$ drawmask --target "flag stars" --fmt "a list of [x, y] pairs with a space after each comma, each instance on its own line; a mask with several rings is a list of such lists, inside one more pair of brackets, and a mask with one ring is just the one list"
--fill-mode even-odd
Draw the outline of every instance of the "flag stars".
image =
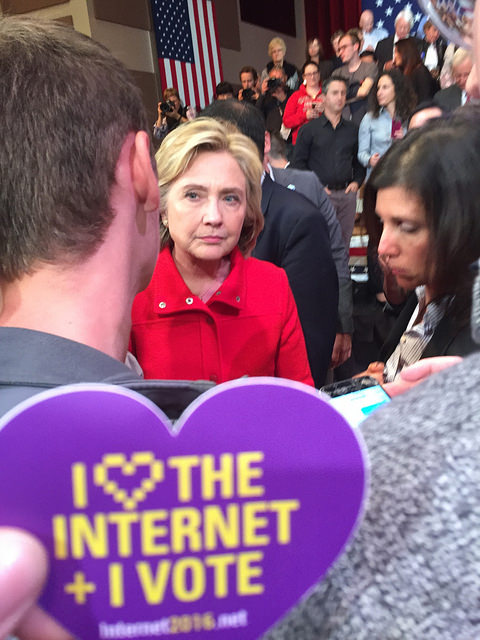
[[385, 11], [385, 15], [387, 16], [391, 16], [393, 12], [393, 7], [387, 7]]

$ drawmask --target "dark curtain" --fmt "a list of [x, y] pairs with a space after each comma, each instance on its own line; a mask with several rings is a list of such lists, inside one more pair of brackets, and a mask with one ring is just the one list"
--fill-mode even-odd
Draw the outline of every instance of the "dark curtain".
[[351, 28], [358, 27], [358, 24], [361, 11], [361, 0], [304, 0], [306, 27], [306, 38], [319, 37], [325, 50], [325, 54], [328, 59], [333, 53], [330, 42], [331, 34], [337, 30], [341, 29], [345, 31]]

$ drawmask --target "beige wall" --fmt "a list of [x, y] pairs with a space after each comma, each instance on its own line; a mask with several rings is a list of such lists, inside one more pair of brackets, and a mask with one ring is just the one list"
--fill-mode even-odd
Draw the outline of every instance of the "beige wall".
[[[156, 103], [159, 87], [158, 67], [153, 33], [145, 28], [139, 28], [95, 17], [95, 9], [115, 15], [120, 15], [122, 9], [127, 8], [131, 14], [133, 6], [139, 8], [140, 0], [68, 0], [61, 3], [30, 11], [28, 15], [51, 19], [56, 19], [71, 16], [75, 29], [94, 38], [105, 46], [132, 71], [144, 95], [145, 103], [152, 121], [156, 116]], [[252, 65], [260, 72], [269, 60], [267, 52], [268, 43], [274, 36], [279, 35], [285, 40], [287, 47], [286, 59], [298, 67], [304, 63], [305, 29], [304, 0], [295, 0], [295, 6], [297, 37], [293, 38], [241, 21], [240, 14], [239, 0], [233, 0], [236, 4], [240, 41], [240, 50], [220, 48], [224, 79], [234, 84], [238, 84], [238, 70], [246, 64]], [[48, 4], [49, 0], [16, 0], [23, 8]], [[0, 12], [3, 5], [13, 0], [0, 0]], [[147, 0], [141, 0], [143, 7]], [[150, 22], [145, 17], [142, 22]], [[130, 1], [138, 4], [130, 5]]]
[[[21, 12], [29, 16], [45, 18], [46, 19], [56, 19], [71, 16], [74, 28], [78, 31], [90, 36], [91, 35], [86, 0], [69, 0], [65, 2], [30, 11], [27, 10], [29, 5], [28, 1], [23, 3], [24, 11]], [[2, 8], [1, 12], [3, 16], [3, 8], [6, 3], [2, 3]], [[44, 4], [48, 4], [47, 0]]]
[[305, 23], [304, 0], [295, 0], [295, 6], [297, 37], [294, 38], [281, 34], [244, 22], [240, 21], [240, 8], [237, 0], [237, 8], [239, 20], [241, 52], [221, 47], [221, 56], [224, 79], [232, 83], [238, 83], [238, 70], [245, 65], [252, 65], [260, 72], [269, 60], [267, 50], [269, 41], [275, 36], [280, 36], [285, 40], [287, 47], [286, 60], [299, 67], [303, 64], [305, 56]]
[[[158, 83], [158, 67], [155, 57], [153, 35], [150, 31], [104, 20], [100, 20], [95, 17], [95, 0], [72, 0], [38, 9], [28, 11], [29, 7], [42, 4], [42, 0], [23, 0], [22, 7], [24, 15], [49, 19], [57, 19], [71, 16], [74, 29], [95, 39], [106, 47], [131, 70], [134, 77], [142, 92], [150, 120], [153, 122], [157, 117]], [[109, 4], [115, 10], [115, 4], [119, 0], [101, 0], [102, 5], [108, 9]], [[43, 0], [43, 4], [48, 4], [49, 0]], [[1, 0], [0, 7], [4, 7]]]

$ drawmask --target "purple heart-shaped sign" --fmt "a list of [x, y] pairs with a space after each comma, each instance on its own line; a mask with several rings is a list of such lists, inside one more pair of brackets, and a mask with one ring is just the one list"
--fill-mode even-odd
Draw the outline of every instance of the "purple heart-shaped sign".
[[145, 638], [180, 633], [207, 639], [220, 630], [222, 638], [256, 638], [278, 621], [327, 570], [343, 549], [358, 520], [366, 485], [365, 459], [361, 442], [343, 418], [311, 389], [298, 383], [265, 378], [228, 382], [205, 393], [189, 407], [173, 428], [164, 414], [141, 395], [121, 388], [103, 385], [74, 385], [39, 394], [11, 411], [0, 421], [0, 524], [24, 528], [34, 533], [46, 546], [51, 560], [51, 575], [40, 603], [80, 639]]

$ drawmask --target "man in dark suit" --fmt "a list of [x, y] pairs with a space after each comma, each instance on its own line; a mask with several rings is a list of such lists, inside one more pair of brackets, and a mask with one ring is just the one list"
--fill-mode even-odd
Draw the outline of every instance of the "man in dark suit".
[[345, 246], [340, 225], [337, 218], [335, 210], [326, 193], [321, 182], [313, 171], [294, 169], [288, 166], [284, 142], [280, 136], [273, 133], [270, 137], [270, 150], [268, 151], [269, 171], [272, 180], [290, 189], [298, 192], [310, 200], [316, 206], [318, 211], [324, 218], [327, 224], [332, 255], [336, 267], [339, 286], [338, 323], [331, 363], [332, 369], [342, 364], [350, 357], [352, 344], [351, 337], [353, 330], [353, 305], [352, 284], [349, 267], [349, 254]]
[[[311, 371], [316, 387], [323, 386], [330, 364], [337, 323], [338, 291], [338, 278], [331, 252], [327, 227], [324, 219], [313, 204], [301, 195], [277, 184], [266, 173], [262, 185], [262, 211], [264, 215], [264, 228], [259, 237], [253, 253], [254, 257], [269, 261], [285, 269], [296, 303], [305, 338]], [[204, 110], [203, 115], [232, 122], [257, 145], [260, 156], [264, 161], [265, 137], [265, 124], [260, 111], [251, 105], [237, 101], [225, 101], [211, 104]]]
[[461, 106], [467, 101], [468, 97], [466, 91], [466, 82], [473, 66], [471, 57], [468, 51], [464, 49], [458, 49], [453, 56], [452, 65], [452, 74], [454, 81], [453, 85], [436, 93], [433, 100], [443, 111], [452, 111]]
[[[409, 37], [413, 24], [414, 19], [411, 10], [407, 8], [399, 12], [395, 19], [395, 34], [379, 41], [376, 47], [375, 52], [379, 71], [390, 68], [393, 64], [394, 46], [397, 41]], [[420, 47], [421, 41], [416, 38]]]
[[447, 47], [447, 43], [440, 35], [439, 31], [431, 20], [427, 20], [423, 27], [425, 36], [422, 42], [421, 49], [421, 55], [424, 63], [434, 78], [438, 80], [443, 65], [445, 52]]

